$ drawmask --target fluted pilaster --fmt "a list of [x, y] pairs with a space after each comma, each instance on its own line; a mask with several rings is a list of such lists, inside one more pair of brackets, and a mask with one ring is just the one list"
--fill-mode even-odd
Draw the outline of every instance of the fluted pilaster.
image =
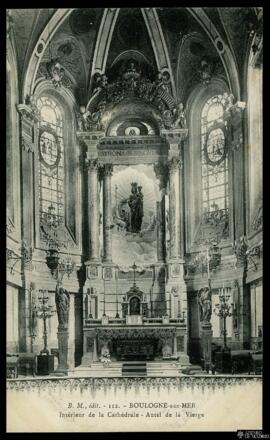
[[99, 260], [100, 256], [99, 235], [99, 213], [98, 174], [98, 167], [99, 167], [97, 159], [86, 159], [86, 165], [88, 173], [88, 215], [89, 237], [89, 249], [90, 253], [89, 258], [91, 260]]
[[112, 262], [112, 247], [111, 232], [112, 221], [111, 198], [111, 178], [113, 170], [113, 166], [110, 164], [105, 164], [103, 168], [103, 255], [104, 261], [108, 262]]

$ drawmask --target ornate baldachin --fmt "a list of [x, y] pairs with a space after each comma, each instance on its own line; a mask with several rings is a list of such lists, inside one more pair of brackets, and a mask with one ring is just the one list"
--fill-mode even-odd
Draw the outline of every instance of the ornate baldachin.
[[114, 81], [109, 83], [107, 75], [95, 74], [94, 81], [94, 88], [93, 93], [86, 107], [81, 109], [81, 114], [78, 114], [78, 121], [79, 129], [83, 131], [104, 129], [103, 125], [102, 118], [109, 104], [115, 105], [126, 99], [136, 99], [155, 107], [160, 115], [160, 126], [168, 129], [173, 128], [186, 128], [186, 119], [183, 104], [176, 102], [171, 93], [170, 78], [168, 72], [158, 73], [156, 81], [152, 81], [143, 75], [133, 60], [129, 60], [126, 70]]

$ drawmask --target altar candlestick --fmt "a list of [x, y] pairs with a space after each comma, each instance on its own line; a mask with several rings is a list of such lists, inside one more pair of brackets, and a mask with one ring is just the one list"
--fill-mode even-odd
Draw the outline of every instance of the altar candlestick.
[[209, 281], [210, 279], [210, 271], [209, 256], [209, 250], [207, 246], [207, 276]]
[[103, 308], [103, 316], [106, 316], [105, 301], [105, 276], [103, 271], [103, 275], [104, 289], [104, 299], [103, 303], [104, 301]]
[[119, 318], [120, 316], [119, 317], [118, 304], [118, 270], [116, 267], [115, 272], [116, 288], [116, 316], [114, 317]]

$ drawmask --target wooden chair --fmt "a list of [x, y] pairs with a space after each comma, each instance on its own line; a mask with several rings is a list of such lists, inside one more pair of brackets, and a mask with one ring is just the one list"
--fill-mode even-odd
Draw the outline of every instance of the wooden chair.
[[18, 364], [19, 366], [19, 372], [23, 371], [23, 369], [26, 373], [27, 376], [30, 369], [34, 377], [36, 373], [36, 355], [33, 353], [20, 353], [18, 354], [19, 358]]
[[18, 376], [18, 355], [16, 354], [7, 354], [6, 357], [6, 377], [9, 378], [17, 378]]

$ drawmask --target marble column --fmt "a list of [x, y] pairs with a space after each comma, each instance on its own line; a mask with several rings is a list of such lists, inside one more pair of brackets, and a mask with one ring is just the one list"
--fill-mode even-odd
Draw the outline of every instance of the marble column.
[[93, 261], [97, 261], [100, 257], [99, 240], [99, 220], [100, 216], [99, 209], [99, 203], [98, 180], [98, 159], [86, 159], [86, 163], [88, 171], [88, 214], [89, 236], [89, 253], [90, 251], [89, 259]]
[[179, 216], [180, 216], [179, 220], [180, 234], [180, 257], [183, 258], [184, 256], [184, 248], [185, 250], [184, 244], [185, 240], [184, 233], [184, 171], [183, 166], [184, 162], [183, 157], [183, 148], [185, 140], [181, 142], [180, 151], [180, 162], [179, 177], [180, 187], [179, 185], [180, 207], [180, 211]]
[[181, 241], [180, 218], [180, 171], [181, 159], [178, 157], [174, 157], [168, 162], [169, 168], [169, 189], [170, 187], [169, 196], [169, 213], [170, 235], [170, 259], [177, 259], [181, 257]]
[[162, 224], [162, 212], [161, 203], [163, 202], [156, 202], [156, 206], [157, 224], [157, 260], [159, 261], [163, 261], [163, 247]]
[[111, 229], [112, 221], [111, 198], [111, 179], [113, 168], [112, 164], [105, 164], [103, 170], [104, 174], [103, 179], [103, 258], [105, 262], [112, 262], [112, 252]]

